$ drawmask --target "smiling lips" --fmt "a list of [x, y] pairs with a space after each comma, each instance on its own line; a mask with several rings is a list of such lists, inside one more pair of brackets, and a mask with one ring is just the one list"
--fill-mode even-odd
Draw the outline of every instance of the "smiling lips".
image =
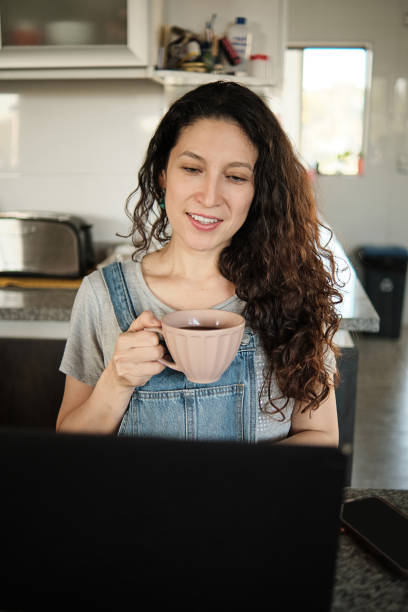
[[203, 215], [199, 215], [194, 213], [187, 213], [188, 218], [194, 227], [200, 230], [207, 231], [212, 230], [219, 226], [222, 220], [215, 217], [211, 217]]

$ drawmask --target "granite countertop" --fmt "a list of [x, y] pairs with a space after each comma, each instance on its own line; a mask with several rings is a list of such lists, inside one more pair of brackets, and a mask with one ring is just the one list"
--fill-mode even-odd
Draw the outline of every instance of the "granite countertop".
[[23, 321], [54, 321], [67, 322], [70, 320], [70, 316], [76, 293], [76, 290], [68, 289], [33, 289], [11, 288], [2, 288], [0, 291], [0, 320]]
[[[358, 543], [348, 533], [340, 534], [336, 568], [336, 573], [331, 610], [333, 612], [379, 612], [383, 611], [392, 612], [402, 612], [408, 610], [408, 580], [382, 564], [380, 560]], [[408, 490], [376, 489], [363, 489], [345, 488], [345, 499], [366, 496], [377, 495], [384, 498], [401, 510], [408, 514]]]
[[[75, 296], [77, 290], [69, 289], [26, 289], [10, 287], [0, 289], [0, 321], [53, 321], [68, 322]], [[366, 331], [375, 332], [379, 330], [379, 318], [364, 290], [353, 268], [338, 241], [333, 237], [328, 246], [333, 251], [340, 270], [339, 276], [346, 286], [342, 290], [344, 298], [343, 303], [339, 305], [338, 309], [342, 317], [340, 329], [350, 331]]]

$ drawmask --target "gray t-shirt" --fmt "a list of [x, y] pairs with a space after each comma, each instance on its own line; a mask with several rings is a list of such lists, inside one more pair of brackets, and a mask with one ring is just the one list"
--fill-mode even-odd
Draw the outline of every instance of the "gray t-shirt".
[[[121, 333], [101, 271], [97, 270], [84, 278], [77, 293], [71, 316], [70, 330], [60, 369], [64, 373], [88, 385], [95, 386], [100, 376], [112, 357], [118, 336]], [[125, 277], [137, 314], [150, 309], [159, 320], [166, 314], [174, 310], [155, 296], [148, 287], [143, 277], [141, 263], [129, 260], [122, 263]], [[283, 412], [284, 420], [280, 414], [272, 414], [261, 410], [258, 403], [257, 408], [256, 440], [278, 440], [286, 437], [289, 432], [294, 401], [290, 400]], [[263, 382], [264, 354], [262, 348], [258, 343], [255, 356], [257, 398], [261, 391]], [[241, 313], [245, 305], [236, 295], [227, 300], [215, 306], [215, 308]], [[279, 394], [277, 389], [271, 389], [276, 398]], [[260, 400], [265, 401], [264, 395]]]

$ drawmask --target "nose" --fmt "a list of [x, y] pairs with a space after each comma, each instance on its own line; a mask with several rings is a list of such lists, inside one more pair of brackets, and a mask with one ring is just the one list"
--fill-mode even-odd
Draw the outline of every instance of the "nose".
[[210, 208], [221, 205], [221, 197], [222, 199], [220, 184], [218, 177], [213, 175], [213, 176], [208, 173], [207, 175], [203, 176], [203, 180], [200, 191], [198, 195], [198, 199], [200, 204], [205, 207]]

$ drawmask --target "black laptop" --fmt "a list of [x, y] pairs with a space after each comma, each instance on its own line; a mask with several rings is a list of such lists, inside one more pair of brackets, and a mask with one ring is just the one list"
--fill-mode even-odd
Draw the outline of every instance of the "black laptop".
[[335, 448], [213, 442], [188, 442], [174, 440], [2, 430], [0, 434], [0, 610], [51, 609], [55, 610], [100, 609], [151, 610], [159, 603], [171, 609], [209, 610], [219, 604], [226, 610], [248, 602], [251, 610], [264, 608], [266, 596], [269, 607], [278, 610], [300, 609], [317, 611], [330, 609], [346, 458]]

